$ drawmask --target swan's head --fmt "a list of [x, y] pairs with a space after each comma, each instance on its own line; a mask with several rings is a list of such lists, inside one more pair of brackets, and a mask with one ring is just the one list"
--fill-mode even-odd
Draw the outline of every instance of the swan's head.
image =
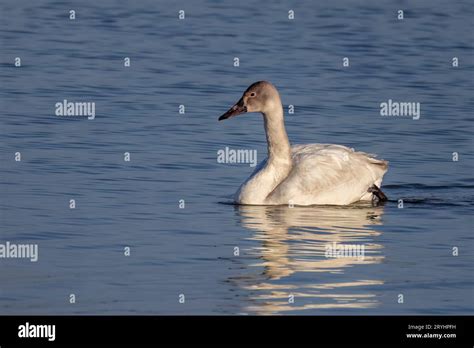
[[260, 112], [265, 114], [268, 113], [276, 107], [281, 107], [281, 101], [277, 89], [270, 82], [264, 81], [258, 81], [260, 82], [253, 83], [243, 94], [239, 101], [225, 113], [219, 117], [219, 121], [245, 113], [250, 112]]

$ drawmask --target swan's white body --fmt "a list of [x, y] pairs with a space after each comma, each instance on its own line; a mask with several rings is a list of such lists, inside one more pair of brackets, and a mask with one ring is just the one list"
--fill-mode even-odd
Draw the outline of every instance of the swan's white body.
[[268, 148], [268, 157], [260, 163], [254, 172], [241, 186], [235, 194], [235, 203], [253, 205], [345, 205], [364, 200], [371, 200], [374, 194], [368, 190], [374, 185], [380, 188], [383, 176], [387, 170], [388, 162], [376, 159], [372, 156], [340, 145], [314, 144], [290, 146], [284, 123], [283, 110], [279, 94], [273, 85], [265, 81], [261, 81], [250, 86], [239, 101], [226, 113], [218, 119], [222, 120], [246, 112], [261, 112], [263, 116]]
[[380, 188], [383, 176], [387, 170], [387, 161], [379, 160], [363, 152], [356, 152], [346, 146], [326, 144], [308, 144], [291, 146], [291, 155], [292, 165], [290, 171], [286, 174], [285, 166], [280, 166], [278, 162], [269, 164], [267, 159], [261, 162], [250, 177], [244, 182], [237, 192], [234, 199], [236, 203], [243, 204], [272, 205], [290, 204], [299, 205], [345, 205], [360, 201], [372, 199], [372, 193], [368, 192], [368, 188], [375, 184]]

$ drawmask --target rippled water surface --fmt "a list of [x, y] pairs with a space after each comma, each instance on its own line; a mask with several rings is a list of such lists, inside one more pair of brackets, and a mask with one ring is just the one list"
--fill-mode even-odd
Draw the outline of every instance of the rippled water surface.
[[[39, 261], [0, 259], [0, 314], [412, 314], [473, 314], [473, 127], [473, 4], [469, 1], [415, 1], [396, 6], [388, 1], [341, 1], [321, 2], [191, 1], [171, 2], [141, 1], [21, 2], [7, 0], [0, 3], [0, 205], [0, 242], [39, 244]], [[382, 188], [390, 199], [384, 206], [358, 204], [347, 207], [283, 207], [235, 206], [228, 204], [234, 191], [252, 171], [248, 164], [231, 165], [216, 162], [218, 149], [257, 149], [259, 161], [267, 155], [261, 115], [251, 114], [223, 122], [216, 121], [252, 81], [270, 79], [279, 89], [285, 109], [294, 104], [295, 113], [285, 115], [291, 143], [337, 143], [378, 155], [391, 163]], [[54, 104], [63, 100], [96, 102], [96, 119], [56, 117]], [[379, 104], [389, 100], [421, 103], [421, 118], [381, 117]], [[363, 246], [364, 256], [327, 257], [328, 248], [343, 245]], [[405, 20], [397, 20], [398, 7], [405, 10]], [[123, 67], [123, 57], [131, 57], [131, 67]], [[342, 68], [342, 57], [350, 58], [350, 67]], [[76, 21], [68, 20], [70, 9], [76, 10]], [[123, 152], [131, 152], [131, 162], [123, 161]], [[21, 57], [22, 67], [14, 67], [14, 57]], [[22, 162], [14, 162], [14, 152], [21, 152]], [[177, 20], [180, 9], [185, 10], [186, 20]], [[459, 57], [459, 68], [452, 67], [452, 57]], [[289, 9], [295, 10], [295, 21], [288, 20]], [[69, 199], [76, 199], [76, 209], [69, 209]], [[131, 256], [123, 256], [125, 246], [131, 247]], [[71, 294], [76, 294], [76, 304], [68, 303]], [[240, 58], [240, 67], [233, 67], [234, 57]], [[185, 105], [185, 114], [178, 114], [179, 105]], [[179, 294], [185, 294], [185, 304], [179, 303]], [[179, 200], [185, 200], [185, 209], [179, 209]], [[397, 303], [401, 293], [405, 303]], [[453, 162], [453, 151], [460, 159]]]

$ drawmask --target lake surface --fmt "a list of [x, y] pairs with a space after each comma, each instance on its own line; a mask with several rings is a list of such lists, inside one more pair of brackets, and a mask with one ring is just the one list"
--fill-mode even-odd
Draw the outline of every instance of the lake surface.
[[[24, 259], [0, 259], [0, 314], [301, 314], [305, 315], [360, 314], [474, 314], [473, 232], [473, 113], [474, 107], [473, 6], [471, 1], [415, 1], [396, 5], [388, 1], [273, 2], [239, 1], [187, 1], [175, 2], [137, 1], [26, 2], [7, 0], [0, 3], [0, 205], [0, 243], [35, 243], [40, 250], [37, 263]], [[223, 122], [216, 121], [252, 82], [264, 79], [273, 82], [279, 89], [285, 109], [288, 134], [292, 143], [336, 143], [377, 154], [391, 163], [382, 188], [390, 199], [385, 205], [357, 204], [346, 207], [237, 207], [229, 204], [236, 189], [254, 169], [247, 164], [217, 163], [217, 152], [223, 148], [257, 150], [259, 162], [267, 156], [262, 117], [253, 113]], [[55, 104], [64, 100], [96, 103], [95, 119], [55, 116]], [[420, 103], [421, 118], [380, 116], [380, 104], [389, 100]], [[363, 247], [364, 256], [327, 257], [327, 247], [336, 245]], [[69, 10], [76, 10], [76, 20], [69, 20]], [[397, 20], [397, 10], [404, 10], [404, 20]], [[178, 20], [179, 10], [185, 10], [185, 20]], [[130, 152], [131, 162], [124, 161], [124, 152]], [[15, 57], [21, 57], [21, 67], [15, 67]], [[124, 67], [124, 57], [130, 57], [130, 67]], [[349, 67], [343, 67], [343, 57], [349, 58]], [[453, 56], [459, 59], [459, 67], [453, 67]], [[15, 161], [15, 152], [21, 152], [21, 161]], [[70, 304], [70, 294], [76, 295], [76, 303]], [[288, 105], [294, 105], [294, 114], [288, 113]], [[287, 19], [292, 8], [296, 19]], [[241, 66], [233, 66], [236, 56]], [[77, 205], [70, 210], [71, 198]]]

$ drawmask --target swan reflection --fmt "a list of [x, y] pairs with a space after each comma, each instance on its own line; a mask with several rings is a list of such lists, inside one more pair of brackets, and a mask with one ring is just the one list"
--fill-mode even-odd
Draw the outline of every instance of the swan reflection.
[[[370, 308], [378, 305], [378, 301], [374, 293], [370, 291], [384, 283], [381, 279], [374, 279], [370, 266], [383, 261], [382, 247], [377, 240], [381, 232], [376, 229], [382, 224], [383, 206], [359, 205], [355, 206], [337, 207], [298, 207], [290, 208], [286, 206], [238, 206], [236, 210], [243, 226], [252, 232], [250, 238], [252, 247], [242, 252], [252, 260], [247, 270], [251, 273], [232, 278], [231, 282], [248, 291], [250, 304], [244, 309], [244, 313], [257, 314], [274, 314], [311, 309]], [[292, 304], [290, 295], [295, 296]]]

